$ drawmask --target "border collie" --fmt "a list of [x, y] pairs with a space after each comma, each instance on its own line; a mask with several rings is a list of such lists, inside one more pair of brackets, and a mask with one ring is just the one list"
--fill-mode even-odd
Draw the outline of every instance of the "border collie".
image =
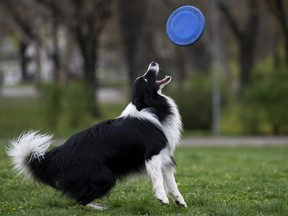
[[171, 195], [176, 204], [187, 207], [175, 181], [174, 172], [176, 164], [173, 158], [173, 153], [180, 140], [182, 125], [181, 119], [175, 102], [170, 98], [162, 94], [162, 88], [172, 81], [170, 76], [166, 76], [161, 80], [156, 80], [159, 69], [159, 64], [151, 62], [145, 74], [137, 78], [134, 83], [132, 98], [131, 102], [118, 118], [104, 121], [80, 132], [72, 136], [63, 144], [48, 151], [53, 136], [45, 134], [40, 134], [36, 131], [30, 131], [21, 135], [18, 139], [12, 140], [8, 154], [12, 159], [14, 169], [28, 179], [34, 179], [64, 193], [82, 205], [86, 205], [98, 209], [105, 208], [91, 202], [95, 199], [103, 197], [113, 188], [118, 180], [128, 175], [146, 170], [151, 179], [156, 198], [165, 204], [169, 203], [167, 194]]

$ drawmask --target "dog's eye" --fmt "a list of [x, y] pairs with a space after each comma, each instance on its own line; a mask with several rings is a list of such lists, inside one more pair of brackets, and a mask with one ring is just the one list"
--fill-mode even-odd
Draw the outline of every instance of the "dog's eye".
[[147, 83], [148, 82], [146, 78], [144, 78], [144, 81]]

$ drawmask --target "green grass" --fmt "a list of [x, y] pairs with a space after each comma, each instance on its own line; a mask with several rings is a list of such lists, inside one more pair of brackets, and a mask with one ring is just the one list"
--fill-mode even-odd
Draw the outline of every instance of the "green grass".
[[175, 157], [178, 165], [176, 179], [179, 184], [179, 188], [188, 204], [188, 208], [178, 207], [171, 202], [169, 206], [163, 205], [153, 196], [150, 181], [144, 178], [131, 179], [118, 184], [109, 197], [96, 201], [100, 204], [108, 206], [108, 210], [101, 212], [77, 205], [74, 201], [64, 197], [58, 192], [47, 186], [23, 181], [21, 177], [17, 177], [11, 169], [4, 147], [8, 143], [1, 143], [0, 148], [0, 215], [54, 215], [124, 215], [246, 215], [288, 215], [288, 189], [287, 185], [288, 175], [288, 147], [271, 147], [251, 148], [247, 147], [223, 148], [178, 148]]

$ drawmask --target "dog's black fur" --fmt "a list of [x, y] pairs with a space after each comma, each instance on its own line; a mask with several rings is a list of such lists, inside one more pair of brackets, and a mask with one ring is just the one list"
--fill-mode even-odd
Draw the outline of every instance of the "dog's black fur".
[[[162, 150], [169, 147], [169, 143], [162, 127], [164, 123], [169, 124], [168, 119], [174, 115], [170, 100], [159, 92], [161, 85], [167, 83], [172, 78], [167, 76], [161, 81], [156, 80], [157, 72], [153, 67], [157, 64], [152, 62], [150, 67], [144, 75], [136, 79], [134, 83], [132, 101], [124, 111], [118, 118], [104, 121], [74, 135], [63, 144], [47, 152], [40, 156], [36, 156], [33, 148], [29, 154], [24, 155], [24, 164], [20, 164], [18, 168], [21, 172], [23, 166], [28, 167], [28, 174], [35, 179], [61, 191], [83, 205], [91, 203], [94, 199], [99, 198], [107, 194], [113, 187], [117, 180], [130, 174], [137, 172], [141, 172], [145, 167], [145, 162], [149, 161], [154, 155], [159, 155]], [[13, 153], [12, 147], [9, 154], [16, 160], [18, 156]], [[170, 163], [174, 166], [175, 162], [171, 153], [170, 158]], [[21, 145], [22, 140], [17, 140], [17, 145]]]
[[154, 125], [150, 122], [131, 118], [122, 117], [105, 121], [74, 135], [62, 145], [53, 149], [45, 154], [43, 159], [36, 159], [30, 160], [30, 156], [26, 159], [34, 177], [43, 182], [63, 192], [71, 197], [81, 204], [85, 205], [91, 202], [95, 199], [107, 194], [115, 184], [116, 180], [131, 173], [141, 171], [144, 167], [145, 161], [150, 159], [152, 156], [157, 154], [164, 148], [167, 141], [165, 135]]

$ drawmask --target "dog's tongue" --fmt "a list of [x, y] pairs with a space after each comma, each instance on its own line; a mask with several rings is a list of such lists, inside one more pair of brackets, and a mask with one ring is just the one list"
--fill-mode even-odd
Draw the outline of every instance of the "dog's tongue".
[[157, 80], [156, 83], [158, 85], [160, 85], [168, 81], [169, 81], [170, 78], [171, 77], [166, 75], [162, 80]]

